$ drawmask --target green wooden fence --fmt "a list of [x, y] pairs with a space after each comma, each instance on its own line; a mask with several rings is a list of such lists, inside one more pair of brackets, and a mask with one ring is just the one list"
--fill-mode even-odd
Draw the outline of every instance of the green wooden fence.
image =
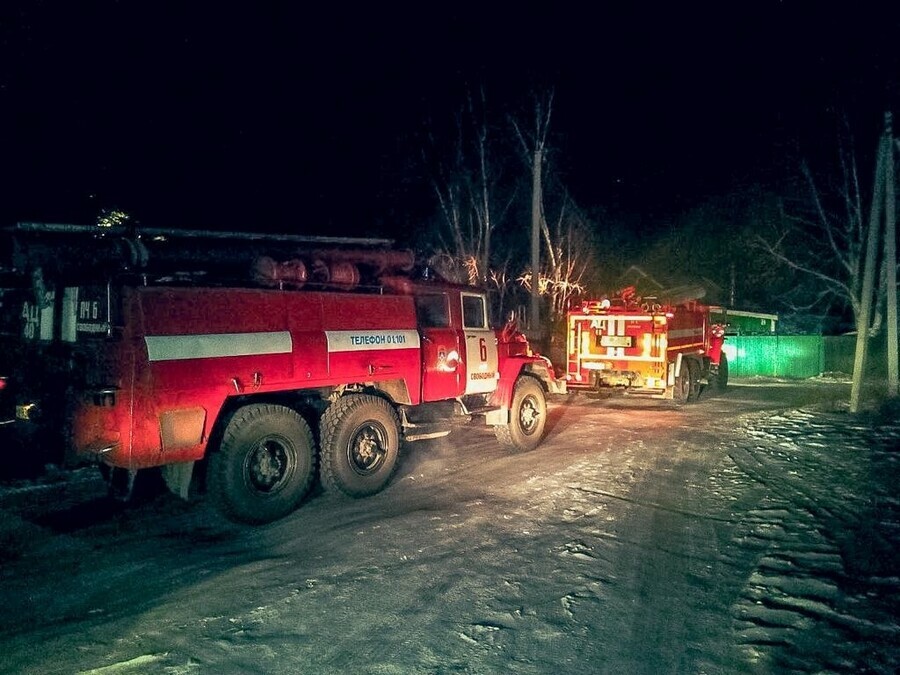
[[[826, 372], [839, 372], [852, 375], [856, 336], [795, 336], [766, 335], [762, 336], [728, 336], [724, 348], [729, 360], [730, 377], [744, 377], [763, 376], [801, 379], [816, 376]], [[882, 375], [886, 372], [885, 341], [883, 337], [869, 339], [866, 375]]]

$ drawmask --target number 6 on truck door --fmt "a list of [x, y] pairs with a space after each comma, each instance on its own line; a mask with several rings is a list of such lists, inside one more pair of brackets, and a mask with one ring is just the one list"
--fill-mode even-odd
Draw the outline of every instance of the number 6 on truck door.
[[498, 354], [495, 332], [488, 326], [485, 296], [484, 295], [463, 293], [461, 298], [466, 351], [465, 368], [465, 394], [471, 394], [491, 392], [496, 388], [498, 361]]

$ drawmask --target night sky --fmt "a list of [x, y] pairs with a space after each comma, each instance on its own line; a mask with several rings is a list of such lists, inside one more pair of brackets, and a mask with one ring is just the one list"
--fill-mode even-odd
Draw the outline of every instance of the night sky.
[[407, 10], [381, 2], [314, 11], [289, 3], [38, 2], [2, 3], [0, 22], [0, 225], [22, 220], [90, 223], [101, 209], [119, 208], [151, 226], [395, 236], [427, 218], [433, 207], [418, 159], [424, 131], [445, 128], [462, 104], [466, 88], [483, 87], [499, 126], [509, 113], [527, 118], [532, 94], [554, 88], [553, 166], [582, 207], [663, 219], [706, 200], [750, 185], [779, 186], [794, 171], [800, 157], [823, 158], [835, 147], [838, 117], [847, 116], [863, 150], [874, 144], [885, 109], [900, 114], [900, 11], [808, 2], [714, 3], [685, 12], [644, 2], [629, 10], [552, 9], [520, 3], [478, 9], [457, 3], [420, 3]]

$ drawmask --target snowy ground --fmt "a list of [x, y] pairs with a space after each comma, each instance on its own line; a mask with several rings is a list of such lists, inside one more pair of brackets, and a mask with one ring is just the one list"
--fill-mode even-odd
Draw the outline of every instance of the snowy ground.
[[653, 401], [569, 399], [552, 404], [548, 437], [538, 451], [507, 455], [485, 429], [465, 429], [443, 440], [409, 446], [395, 481], [380, 495], [357, 501], [317, 494], [291, 517], [256, 529], [223, 523], [205, 504], [185, 504], [167, 496], [129, 509], [111, 508], [92, 470], [4, 486], [0, 499], [0, 673], [696, 673], [894, 673], [900, 669], [900, 461], [900, 420], [883, 415], [850, 416], [845, 410], [850, 388], [845, 383], [741, 381], [723, 394], [680, 409]]

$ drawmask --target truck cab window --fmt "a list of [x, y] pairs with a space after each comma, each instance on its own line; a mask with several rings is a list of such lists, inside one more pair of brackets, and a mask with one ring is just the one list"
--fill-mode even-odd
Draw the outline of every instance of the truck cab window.
[[463, 311], [463, 324], [465, 328], [480, 329], [486, 329], [487, 325], [485, 309], [485, 302], [483, 297], [479, 295], [462, 295]]
[[416, 306], [417, 318], [420, 325], [425, 328], [443, 328], [450, 326], [449, 313], [449, 308], [446, 295], [442, 294], [429, 294], [416, 296]]

